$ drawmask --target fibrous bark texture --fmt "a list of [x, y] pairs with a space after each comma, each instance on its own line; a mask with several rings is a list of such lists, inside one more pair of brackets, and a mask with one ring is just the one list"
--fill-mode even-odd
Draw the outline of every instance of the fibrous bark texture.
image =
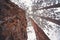
[[30, 19], [35, 31], [37, 40], [50, 40], [48, 37], [40, 27], [36, 24], [32, 18], [30, 18]]
[[27, 21], [25, 15], [25, 10], [24, 10], [20, 8], [15, 4], [13, 3], [9, 0], [0, 0], [0, 40], [27, 40], [27, 33], [26, 29], [27, 25]]

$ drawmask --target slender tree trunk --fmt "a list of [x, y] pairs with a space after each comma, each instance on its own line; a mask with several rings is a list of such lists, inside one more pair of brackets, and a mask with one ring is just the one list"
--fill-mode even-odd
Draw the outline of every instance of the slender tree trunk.
[[52, 22], [57, 24], [60, 25], [60, 20], [56, 20], [48, 17], [45, 17], [39, 16], [43, 19], [45, 19]]
[[26, 32], [27, 22], [25, 12], [26, 11], [20, 8], [15, 4], [8, 0], [1, 0], [0, 3], [0, 40], [27, 40], [27, 30]]
[[44, 7], [39, 9], [34, 9], [37, 10], [41, 10], [46, 9], [55, 8], [60, 7], [60, 3], [59, 3], [57, 4], [56, 4]]
[[48, 21], [50, 21], [56, 24], [60, 25], [60, 20], [57, 20], [47, 17], [35, 15], [37, 17], [39, 17]]
[[35, 31], [37, 40], [50, 40], [41, 28], [36, 24], [32, 18], [30, 18], [30, 19]]

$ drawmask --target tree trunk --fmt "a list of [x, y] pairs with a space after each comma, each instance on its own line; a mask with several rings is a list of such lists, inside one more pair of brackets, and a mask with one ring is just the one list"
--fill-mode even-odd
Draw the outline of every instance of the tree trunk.
[[32, 18], [30, 18], [32, 24], [35, 31], [37, 40], [50, 40], [41, 28], [36, 24]]
[[15, 4], [8, 0], [1, 0], [0, 3], [0, 40], [27, 40], [27, 30], [26, 32], [27, 22], [25, 12], [26, 11], [20, 8]]
[[48, 17], [39, 16], [43, 19], [47, 19], [45, 20], [50, 21], [56, 24], [60, 25], [60, 20], [56, 20]]
[[60, 3], [59, 3], [57, 4], [56, 4], [44, 7], [39, 9], [34, 9], [37, 10], [41, 10], [45, 9], [56, 8], [60, 7]]
[[60, 25], [60, 20], [57, 20], [47, 17], [35, 15], [36, 17], [40, 17], [41, 19], [45, 19], [46, 20], [54, 23]]

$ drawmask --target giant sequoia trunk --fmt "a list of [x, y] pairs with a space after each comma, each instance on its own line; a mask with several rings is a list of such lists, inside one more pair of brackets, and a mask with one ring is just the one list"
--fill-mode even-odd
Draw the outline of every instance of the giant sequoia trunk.
[[27, 21], [25, 15], [25, 10], [24, 10], [20, 8], [15, 4], [13, 3], [9, 0], [0, 0], [0, 40], [27, 40], [27, 31], [26, 33]]
[[40, 27], [36, 24], [32, 18], [30, 18], [32, 24], [34, 28], [36, 34], [37, 40], [50, 40], [48, 37]]

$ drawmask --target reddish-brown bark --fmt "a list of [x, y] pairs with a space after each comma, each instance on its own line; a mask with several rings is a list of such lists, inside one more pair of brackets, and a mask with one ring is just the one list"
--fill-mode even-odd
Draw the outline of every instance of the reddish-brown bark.
[[25, 15], [25, 10], [24, 10], [20, 8], [15, 4], [8, 0], [0, 0], [0, 40], [27, 40], [27, 33], [26, 29], [27, 25], [27, 21]]
[[40, 27], [36, 24], [32, 18], [30, 18], [32, 24], [34, 28], [36, 34], [37, 40], [50, 40], [48, 37]]

